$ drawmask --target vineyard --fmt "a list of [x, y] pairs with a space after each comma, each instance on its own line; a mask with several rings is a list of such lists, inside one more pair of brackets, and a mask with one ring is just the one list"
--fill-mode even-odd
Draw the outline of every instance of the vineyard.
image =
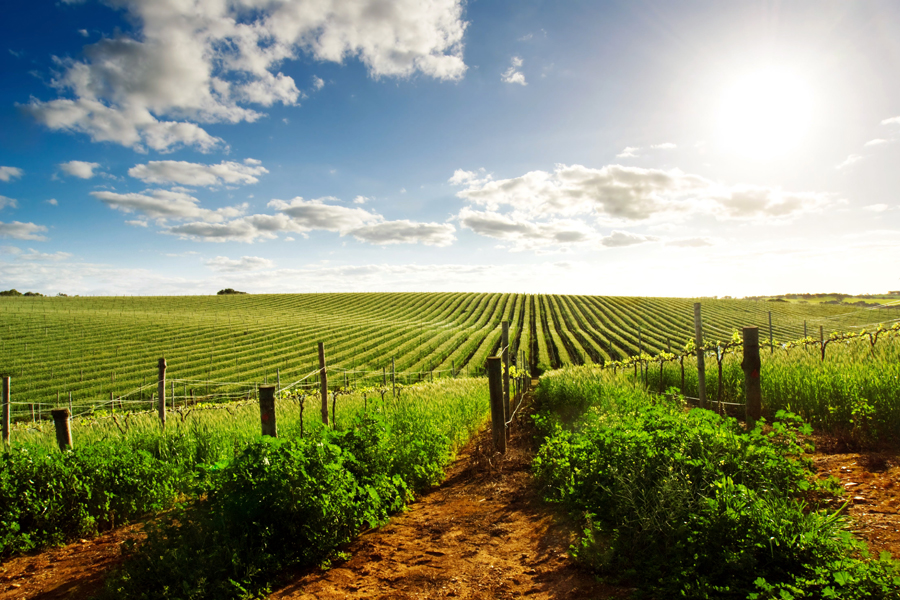
[[[510, 322], [510, 353], [513, 364], [521, 366], [524, 360], [533, 374], [565, 366], [608, 363], [641, 354], [654, 355], [684, 346], [694, 335], [692, 312], [693, 299], [466, 293], [406, 293], [398, 294], [336, 294], [203, 296], [191, 297], [3, 298], [0, 302], [0, 366], [12, 379], [14, 420], [37, 418], [72, 399], [77, 412], [114, 398], [122, 405], [147, 401], [156, 384], [157, 359], [166, 356], [174, 401], [216, 393], [243, 397], [254, 385], [266, 382], [289, 385], [318, 370], [317, 341], [325, 342], [330, 380], [334, 385], [366, 385], [384, 381], [394, 369], [398, 383], [406, 383], [464, 374], [483, 375], [484, 361], [500, 347], [500, 321]], [[900, 307], [889, 305], [876, 310], [834, 306], [734, 300], [702, 299], [705, 340], [730, 339], [734, 331], [749, 325], [760, 326], [761, 338], [767, 340], [770, 314], [774, 341], [795, 340], [823, 328], [828, 333], [877, 322], [888, 322], [900, 317]]]

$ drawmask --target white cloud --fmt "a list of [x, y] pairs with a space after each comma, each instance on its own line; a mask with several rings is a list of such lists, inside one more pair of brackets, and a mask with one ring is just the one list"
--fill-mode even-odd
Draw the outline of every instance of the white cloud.
[[357, 195], [354, 199], [352, 203], [361, 205], [366, 203], [366, 202], [370, 199], [366, 197], [361, 195]]
[[608, 236], [602, 238], [601, 242], [603, 246], [610, 247], [624, 247], [658, 240], [654, 237], [641, 235], [622, 231], [614, 231]]
[[384, 222], [360, 227], [349, 232], [352, 236], [361, 241], [379, 245], [384, 245], [402, 243], [419, 243], [426, 245], [443, 247], [451, 245], [455, 240], [455, 229], [451, 224], [429, 223], [418, 223], [407, 220], [397, 220]]
[[425, 3], [415, 0], [268, 0], [236, 2], [184, 2], [149, 0], [115, 0], [115, 4], [135, 26], [134, 38], [121, 34], [107, 36], [83, 49], [84, 60], [57, 59], [58, 72], [52, 85], [70, 97], [44, 101], [33, 98], [24, 108], [50, 129], [85, 133], [95, 141], [109, 141], [140, 150], [170, 151], [185, 145], [207, 152], [225, 143], [205, 131], [198, 123], [255, 121], [264, 115], [246, 105], [296, 104], [301, 94], [292, 78], [277, 70], [284, 61], [296, 59], [301, 52], [315, 60], [341, 63], [350, 57], [362, 61], [372, 77], [408, 77], [418, 73], [443, 80], [459, 80], [465, 73], [462, 38], [467, 24], [462, 19], [462, 0], [436, 0]]
[[90, 179], [95, 175], [94, 170], [101, 166], [99, 163], [90, 162], [75, 160], [73, 160], [68, 162], [59, 164], [59, 168], [69, 175], [83, 179]]
[[252, 215], [222, 223], [198, 222], [187, 223], [167, 228], [164, 233], [175, 235], [188, 239], [211, 242], [226, 242], [231, 241], [251, 243], [259, 239], [276, 239], [279, 232], [288, 232], [303, 233], [303, 229], [293, 222], [291, 218], [283, 214], [276, 215]]
[[656, 149], [673, 149], [677, 148], [676, 144], [670, 142], [666, 142], [666, 143], [657, 144], [655, 145], [651, 145], [651, 148]]
[[325, 83], [323, 79], [317, 76], [313, 76], [312, 80], [313, 84], [312, 84], [315, 91], [321, 90], [324, 87]]
[[199, 200], [183, 192], [160, 190], [148, 190], [141, 193], [129, 193], [123, 194], [105, 191], [92, 191], [91, 195], [102, 201], [111, 208], [127, 213], [137, 212], [153, 219], [199, 219], [212, 223], [239, 216], [246, 211], [247, 204], [235, 207], [226, 207], [214, 210], [205, 209], [198, 206]]
[[15, 167], [4, 166], [0, 166], [0, 181], [8, 182], [16, 178], [22, 177], [23, 173], [22, 169]]
[[523, 60], [519, 57], [515, 56], [511, 58], [511, 65], [501, 76], [501, 80], [506, 83], [518, 84], [523, 86], [527, 85], [524, 75], [519, 69], [523, 64]]
[[52, 199], [45, 200], [45, 203], [49, 204], [53, 206], [58, 206], [58, 201], [54, 198], [50, 198]]
[[79, 28], [78, 33], [84, 37], [89, 37], [90, 34], [89, 33], [86, 29], [80, 29]]
[[17, 208], [17, 200], [0, 195], [0, 209], [7, 208], [5, 207]]
[[125, 223], [132, 226], [148, 228], [149, 224], [147, 221], [141, 220], [126, 220]]
[[132, 167], [128, 172], [130, 176], [150, 184], [159, 184], [163, 185], [178, 184], [193, 186], [214, 186], [222, 184], [254, 184], [258, 182], [258, 176], [269, 173], [267, 169], [259, 165], [260, 161], [253, 159], [246, 159], [243, 164], [229, 161], [224, 161], [218, 164], [203, 164], [180, 161], [152, 161]]
[[880, 203], [874, 204], [863, 207], [863, 210], [880, 213], [889, 210], [890, 207], [887, 204]]
[[216, 271], [227, 272], [253, 271], [263, 269], [269, 269], [275, 265], [271, 260], [264, 258], [252, 256], [244, 256], [236, 260], [222, 256], [218, 256], [214, 258], [206, 261], [205, 265]]
[[869, 141], [864, 144], [865, 147], [869, 147], [874, 146], [881, 145], [889, 143], [889, 141], [885, 139], [881, 138], [877, 138]]
[[537, 222], [515, 215], [504, 215], [494, 211], [477, 211], [465, 206], [460, 212], [458, 216], [461, 225], [481, 235], [512, 242], [514, 250], [528, 250], [560, 245], [583, 244], [597, 241], [598, 236], [592, 228], [580, 220], [564, 219], [555, 219], [545, 222]]
[[33, 223], [24, 223], [16, 221], [9, 223], [0, 222], [0, 237], [24, 240], [45, 241], [47, 238], [40, 233], [48, 231], [46, 227], [41, 225], [37, 225]]
[[56, 262], [66, 260], [72, 257], [71, 253], [60, 251], [53, 253], [43, 253], [30, 248], [27, 252], [21, 252], [17, 253], [18, 258], [22, 260], [41, 262], [50, 261]]
[[296, 197], [289, 202], [281, 200], [272, 200], [267, 205], [290, 217], [297, 226], [303, 231], [318, 229], [339, 232], [343, 234], [367, 224], [375, 223], [382, 220], [381, 216], [359, 208], [352, 208], [324, 203], [324, 200], [336, 200], [332, 198], [325, 198], [307, 201], [300, 197]]
[[[554, 172], [533, 171], [516, 178], [497, 180], [459, 169], [450, 180], [465, 187], [456, 195], [470, 203], [457, 216], [463, 226], [483, 235], [515, 242], [517, 249], [576, 243], [600, 243], [607, 246], [657, 239], [618, 232], [603, 238], [587, 220], [593, 216], [598, 222], [623, 223], [638, 221], [658, 222], [696, 215], [711, 215], [721, 220], [762, 220], [783, 219], [821, 209], [832, 200], [828, 194], [809, 192], [789, 192], [776, 188], [741, 184], [728, 186], [675, 169], [663, 170], [611, 165], [598, 169], [576, 165], [557, 165]], [[472, 206], [481, 206], [487, 210], [475, 210]]]
[[864, 159], [863, 155], [855, 154], [850, 154], [846, 159], [839, 164], [834, 167], [837, 169], [843, 169], [848, 167]]
[[640, 156], [636, 153], [641, 149], [638, 147], [632, 147], [628, 146], [624, 150], [615, 156], [618, 158], [634, 158]]
[[900, 116], [896, 116], [894, 117], [888, 118], [881, 121], [882, 126], [883, 125], [894, 125], [892, 124], [900, 125]]

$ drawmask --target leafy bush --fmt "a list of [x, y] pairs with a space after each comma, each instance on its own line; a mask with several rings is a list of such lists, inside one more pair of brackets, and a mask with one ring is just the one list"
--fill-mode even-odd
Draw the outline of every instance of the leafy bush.
[[126, 446], [117, 446], [110, 443], [75, 449], [64, 453], [38, 451], [33, 448], [19, 447], [0, 455], [0, 555], [5, 556], [88, 535], [172, 505], [183, 482], [180, 472], [145, 452]]
[[[765, 430], [762, 423], [748, 433], [738, 423], [698, 409], [686, 413], [678, 400], [655, 400], [639, 388], [597, 371], [581, 368], [545, 376], [537, 393], [544, 411], [548, 406], [567, 416], [564, 420], [545, 412], [537, 420], [546, 437], [534, 463], [548, 500], [561, 502], [586, 516], [587, 526], [574, 552], [577, 557], [604, 574], [634, 581], [644, 590], [665, 596], [706, 597], [817, 597], [827, 586], [848, 596], [861, 590], [886, 589], [900, 592], [900, 570], [891, 560], [865, 562], [853, 558], [863, 547], [847, 533], [842, 516], [813, 509], [801, 501], [813, 487], [799, 435], [810, 430], [791, 414], [779, 413], [780, 421]], [[841, 586], [817, 573], [840, 562], [856, 573]]]

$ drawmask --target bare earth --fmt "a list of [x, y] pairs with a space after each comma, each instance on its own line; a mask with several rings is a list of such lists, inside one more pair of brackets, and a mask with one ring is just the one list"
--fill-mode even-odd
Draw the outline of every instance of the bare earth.
[[[540, 500], [540, 493], [529, 472], [533, 450], [530, 419], [517, 419], [506, 457], [490, 456], [490, 433], [486, 428], [459, 454], [444, 483], [429, 492], [382, 528], [364, 533], [342, 550], [349, 558], [324, 570], [318, 568], [286, 573], [273, 583], [271, 599], [302, 599], [375, 598], [384, 600], [454, 598], [466, 599], [509, 598], [559, 599], [628, 597], [629, 589], [599, 583], [568, 556], [567, 549], [574, 539], [573, 525]], [[35, 555], [15, 557], [0, 565], [0, 600], [87, 598], [101, 587], [104, 575], [121, 560], [120, 546], [125, 539], [140, 535], [140, 523]], [[896, 451], [858, 454], [817, 454], [813, 456], [819, 477], [836, 476], [847, 491], [855, 532], [868, 542], [874, 555], [883, 550], [900, 557], [900, 453]]]

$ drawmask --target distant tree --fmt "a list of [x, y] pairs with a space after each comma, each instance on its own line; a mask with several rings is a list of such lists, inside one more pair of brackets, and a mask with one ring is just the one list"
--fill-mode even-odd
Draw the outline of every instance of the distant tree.
[[43, 297], [43, 294], [29, 291], [22, 295], [24, 296], [29, 297]]
[[68, 297], [68, 295], [64, 293], [59, 293], [58, 292], [57, 297]]
[[247, 294], [247, 292], [237, 291], [231, 288], [227, 288], [221, 290], [217, 292], [217, 295], [224, 295], [243, 294]]
[[12, 289], [4, 291], [0, 291], [0, 296], [21, 296], [22, 294], [15, 289]]

